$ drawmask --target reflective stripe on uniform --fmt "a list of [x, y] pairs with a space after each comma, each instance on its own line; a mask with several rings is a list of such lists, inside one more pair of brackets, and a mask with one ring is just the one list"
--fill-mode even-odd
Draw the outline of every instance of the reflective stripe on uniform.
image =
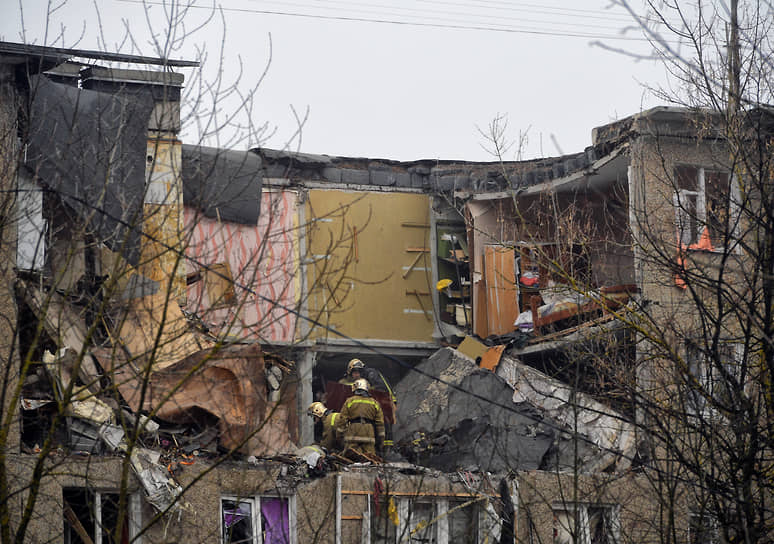
[[347, 401], [346, 406], [347, 408], [352, 406], [353, 404], [362, 403], [372, 405], [378, 408], [379, 404], [375, 400], [368, 398], [351, 398]]
[[339, 413], [332, 413], [331, 417], [330, 424], [332, 427], [335, 426], [335, 421], [338, 414]]

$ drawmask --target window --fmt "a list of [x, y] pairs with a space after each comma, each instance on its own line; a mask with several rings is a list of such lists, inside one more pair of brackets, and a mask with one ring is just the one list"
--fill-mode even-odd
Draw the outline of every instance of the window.
[[226, 544], [295, 544], [295, 519], [294, 512], [295, 506], [293, 498], [264, 496], [242, 498], [238, 497], [222, 497], [221, 502], [221, 543]]
[[614, 544], [620, 541], [619, 507], [611, 505], [587, 504], [561, 504], [553, 507], [554, 520], [553, 539], [554, 544]]
[[722, 342], [718, 344], [716, 355], [707, 353], [707, 347], [690, 340], [687, 344], [687, 359], [688, 369], [696, 383], [688, 383], [688, 405], [689, 413], [696, 415], [709, 415], [714, 413], [714, 407], [726, 407], [731, 408], [734, 400], [735, 389], [743, 386], [740, 382], [742, 365], [744, 356], [744, 344], [733, 342]]
[[20, 173], [18, 180], [17, 219], [17, 267], [22, 270], [42, 271], [46, 258], [46, 249], [45, 236], [47, 228], [47, 223], [43, 215], [43, 192], [39, 186]]
[[728, 173], [692, 166], [677, 166], [675, 170], [675, 183], [674, 204], [676, 212], [677, 242], [686, 248], [695, 249], [717, 250], [722, 248], [728, 236], [734, 237], [738, 232], [738, 188]]
[[721, 539], [717, 518], [707, 513], [692, 513], [689, 517], [689, 535], [688, 540], [689, 544], [720, 544], [725, 541]]
[[134, 494], [127, 497], [127, 506], [125, 511], [120, 539], [116, 540], [113, 533], [117, 528], [120, 510], [118, 493], [95, 491], [79, 488], [64, 488], [63, 492], [64, 544], [83, 544], [88, 541], [97, 544], [118, 544], [139, 543], [141, 538], [137, 536], [140, 531], [140, 496]]
[[486, 511], [481, 508], [479, 499], [436, 500], [429, 499], [402, 499], [393, 504], [398, 511], [391, 515], [389, 502], [383, 500], [378, 511], [374, 511], [371, 518], [370, 539], [371, 544], [391, 544], [399, 542], [420, 542], [430, 544], [475, 544], [486, 541], [486, 523], [479, 516], [486, 516]]

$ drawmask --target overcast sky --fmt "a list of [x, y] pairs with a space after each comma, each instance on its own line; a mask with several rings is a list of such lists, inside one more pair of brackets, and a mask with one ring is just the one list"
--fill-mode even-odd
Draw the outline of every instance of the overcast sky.
[[[251, 120], [255, 126], [267, 122], [273, 134], [262, 145], [279, 149], [289, 144], [303, 152], [410, 160], [422, 158], [492, 160], [477, 129], [485, 129], [498, 114], [508, 118], [508, 139], [517, 141], [520, 132], [528, 132], [523, 158], [578, 152], [591, 144], [591, 129], [658, 104], [645, 90], [642, 83], [657, 85], [666, 81], [663, 67], [651, 61], [638, 61], [592, 44], [599, 41], [632, 52], [647, 53], [647, 44], [634, 32], [620, 34], [632, 21], [621, 9], [606, 9], [608, 0], [539, 1], [473, 0], [286, 0], [223, 0], [223, 15], [189, 38], [172, 57], [198, 59], [197, 46], [205, 45], [209, 52], [204, 73], [215, 74], [225, 24], [225, 75], [232, 79], [243, 64], [242, 88], [245, 93], [258, 81], [268, 61], [271, 41], [271, 64], [255, 96]], [[23, 27], [27, 43], [105, 50], [98, 40], [98, 20], [93, 1], [71, 0], [46, 18], [48, 2], [40, 0], [22, 0], [24, 25], [17, 0], [1, 0], [0, 36], [6, 41], [20, 41]], [[135, 35], [135, 49], [125, 42], [120, 52], [156, 55], [148, 43], [148, 24], [164, 34], [164, 7], [161, 3], [120, 0], [98, 0], [99, 16], [108, 50], [116, 50], [124, 35], [124, 19]], [[186, 29], [192, 29], [209, 11], [192, 9], [186, 18]], [[291, 138], [297, 129], [291, 105], [302, 118], [309, 111], [300, 140]], [[515, 145], [505, 158], [514, 158]], [[233, 146], [248, 146], [246, 140]]]

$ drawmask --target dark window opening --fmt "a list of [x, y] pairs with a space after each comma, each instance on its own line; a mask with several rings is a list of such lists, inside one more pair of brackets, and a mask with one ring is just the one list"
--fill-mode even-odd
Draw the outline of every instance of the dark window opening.
[[[97, 492], [79, 488], [64, 488], [63, 493], [64, 543], [69, 544], [128, 544], [130, 540], [129, 535], [129, 499], [126, 500], [126, 507], [122, 513], [119, 507], [119, 495], [115, 493], [109, 493]], [[120, 534], [116, 535], [121, 516], [123, 520]]]

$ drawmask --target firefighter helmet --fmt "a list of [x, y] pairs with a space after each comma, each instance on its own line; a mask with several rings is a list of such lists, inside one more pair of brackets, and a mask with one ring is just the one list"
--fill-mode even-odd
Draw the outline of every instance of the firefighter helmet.
[[324, 404], [320, 402], [313, 402], [309, 407], [307, 413], [310, 416], [318, 417], [322, 418], [325, 414], [326, 410], [327, 410]]
[[365, 379], [361, 378], [356, 380], [355, 380], [353, 384], [352, 385], [352, 390], [355, 391], [359, 390], [368, 391], [369, 387], [369, 382]]
[[362, 371], [365, 367], [364, 363], [359, 359], [355, 358], [350, 360], [347, 367], [347, 374], [350, 376], [353, 370], [357, 370]]

